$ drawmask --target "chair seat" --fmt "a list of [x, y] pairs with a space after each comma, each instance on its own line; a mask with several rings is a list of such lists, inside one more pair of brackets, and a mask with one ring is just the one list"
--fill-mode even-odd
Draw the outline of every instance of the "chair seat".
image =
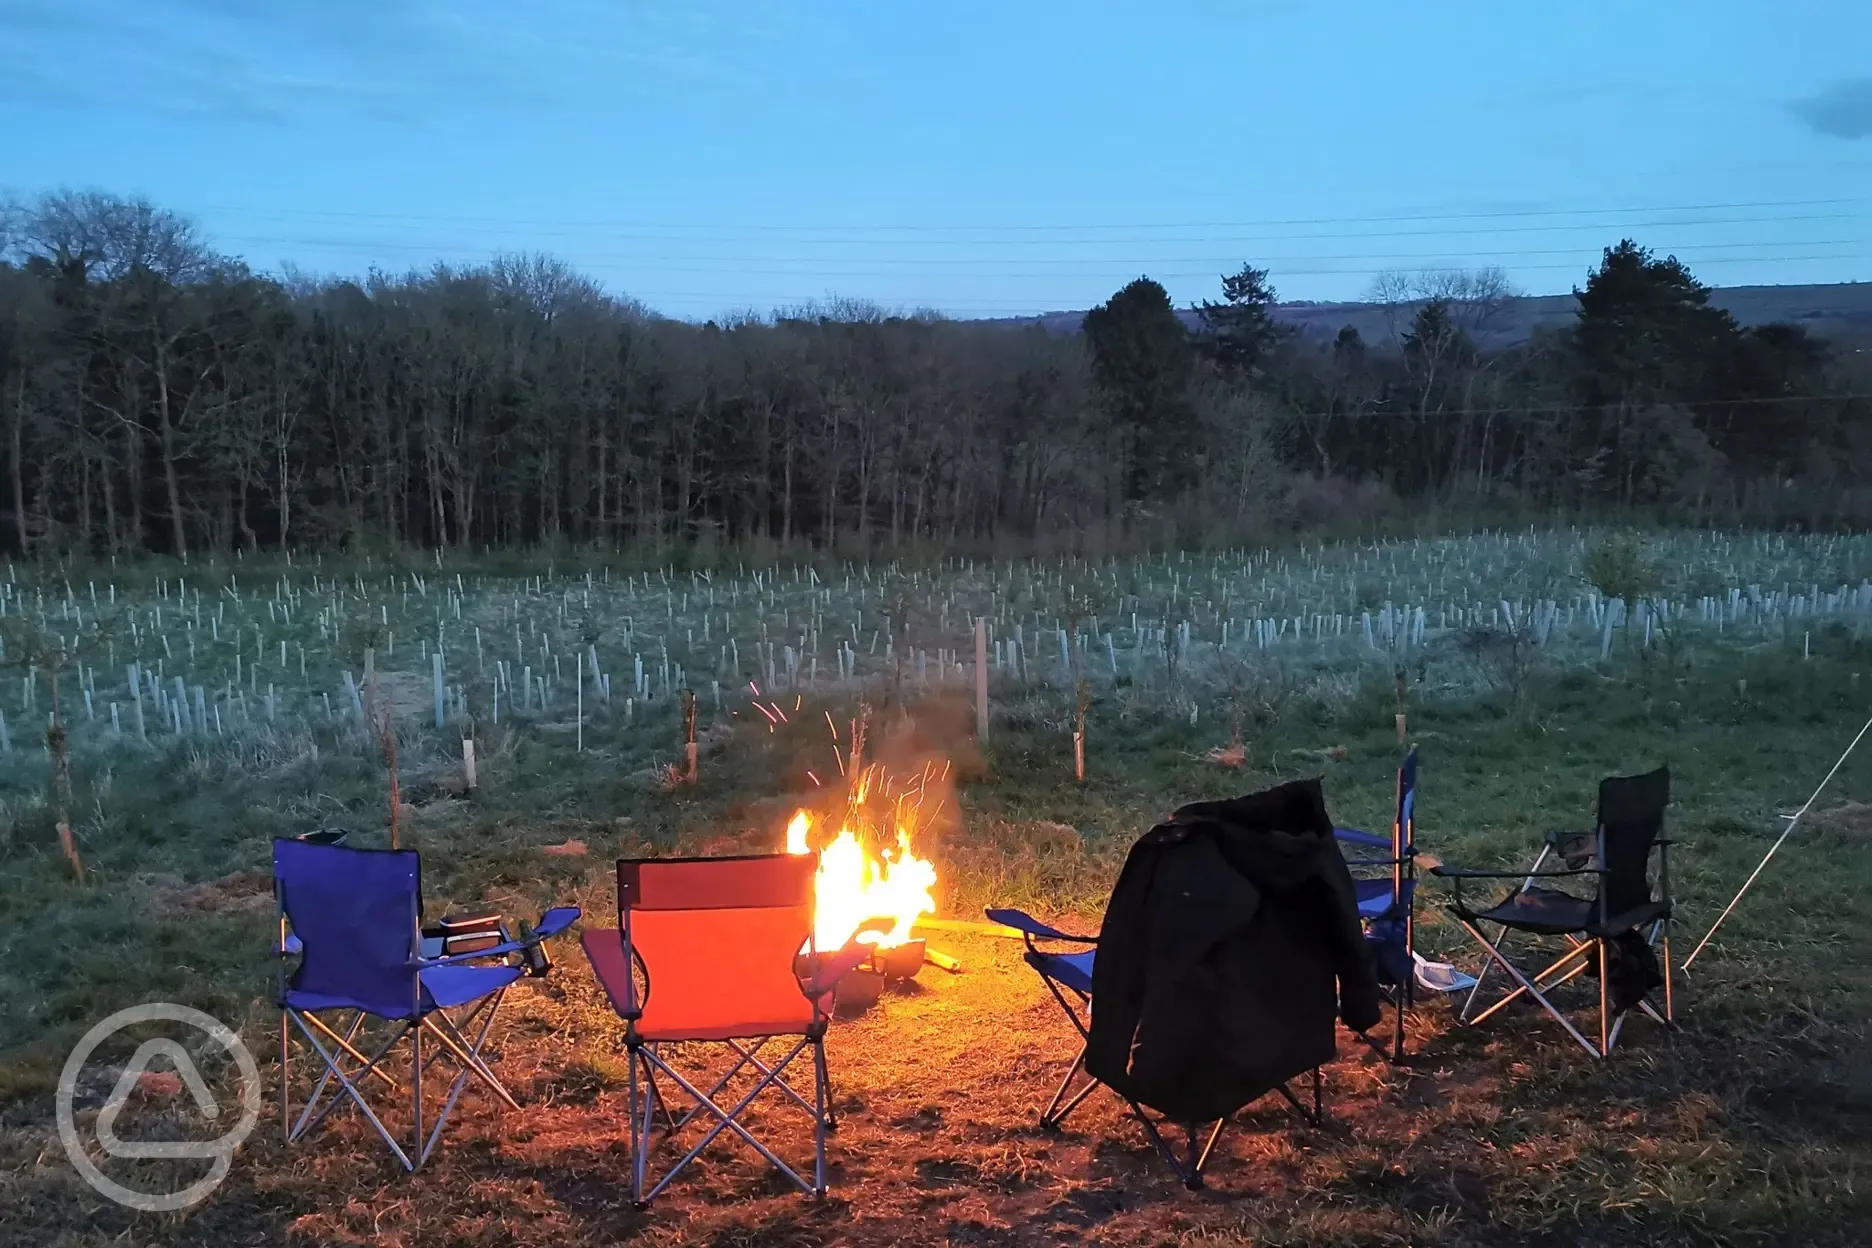
[[[421, 1012], [425, 1014], [437, 1009], [454, 1009], [508, 987], [524, 974], [523, 968], [510, 966], [460, 966], [427, 967], [418, 973], [422, 990]], [[407, 1019], [415, 1012], [409, 1004], [366, 1000], [355, 997], [289, 989], [281, 1003], [291, 1009], [314, 1012], [337, 1009], [356, 1010], [378, 1018]]]
[[1598, 922], [1597, 903], [1558, 890], [1535, 887], [1512, 895], [1494, 907], [1479, 911], [1453, 907], [1459, 916], [1473, 922], [1492, 922], [1511, 929], [1537, 934], [1583, 934], [1593, 936], [1613, 936], [1648, 925], [1668, 915], [1670, 908], [1665, 902], [1654, 901], [1614, 916], [1603, 924]]
[[1089, 994], [1092, 990], [1092, 979], [1096, 950], [1067, 954], [1029, 952], [1024, 960], [1040, 974], [1074, 991]]
[[1496, 923], [1510, 929], [1539, 934], [1582, 933], [1592, 926], [1595, 915], [1595, 903], [1555, 889], [1532, 887], [1513, 894], [1492, 908], [1476, 911], [1462, 906], [1456, 913], [1469, 921]]
[[426, 1008], [451, 1009], [471, 1002], [511, 985], [524, 974], [523, 968], [512, 966], [490, 966], [455, 965], [425, 968], [420, 973]]

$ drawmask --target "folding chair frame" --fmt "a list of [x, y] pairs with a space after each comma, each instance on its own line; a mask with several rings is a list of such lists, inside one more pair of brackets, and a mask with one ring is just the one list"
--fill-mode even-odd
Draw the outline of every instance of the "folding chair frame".
[[[771, 1066], [760, 1058], [760, 1050], [779, 1036], [757, 1037], [749, 1044], [736, 1040], [682, 1042], [726, 1045], [737, 1060], [705, 1091], [666, 1060], [658, 1043], [637, 1038], [627, 1022], [627, 1048], [629, 1052], [629, 1100], [632, 1129], [632, 1199], [641, 1211], [720, 1135], [731, 1131], [800, 1189], [818, 1198], [826, 1195], [826, 1135], [837, 1132], [824, 1046], [826, 1026], [822, 1020], [807, 1034], [789, 1038], [797, 1041]], [[770, 1086], [813, 1117], [815, 1154], [810, 1182], [758, 1138], [738, 1119]], [[670, 1142], [688, 1123], [705, 1114], [714, 1121], [705, 1134], [646, 1191], [649, 1153], [657, 1144]], [[783, 1078], [789, 1066], [809, 1049], [814, 1070], [814, 1097], [810, 1103]], [[752, 1088], [726, 1109], [717, 1100], [731, 1081], [750, 1064], [760, 1073]], [[695, 1102], [679, 1119], [671, 1109], [657, 1080], [660, 1073]], [[658, 1110], [663, 1116], [662, 1140], [653, 1141]]]
[[[1525, 872], [1487, 872], [1435, 867], [1432, 873], [1453, 881], [1457, 895], [1451, 913], [1489, 955], [1458, 1017], [1464, 1025], [1477, 1026], [1523, 995], [1531, 996], [1577, 1043], [1596, 1059], [1607, 1059], [1616, 1045], [1625, 1020], [1635, 1007], [1668, 1030], [1676, 1028], [1670, 932], [1673, 909], [1669, 870], [1670, 838], [1660, 836], [1651, 841], [1659, 856], [1658, 897], [1664, 912], [1647, 924], [1646, 946], [1659, 950], [1663, 999], [1661, 1013], [1649, 999], [1649, 992], [1633, 1007], [1615, 1010], [1611, 1003], [1609, 942], [1625, 928], [1608, 912], [1604, 883], [1608, 875], [1604, 825], [1594, 831], [1591, 866], [1542, 871], [1549, 856], [1560, 851], [1563, 833], [1550, 833], [1533, 865]], [[1511, 932], [1538, 935], [1503, 923], [1493, 941], [1482, 930], [1482, 920], [1471, 918], [1461, 900], [1462, 880], [1520, 880], [1510, 898], [1532, 889], [1537, 879], [1592, 877], [1600, 882], [1596, 921], [1589, 931], [1559, 933], [1569, 944], [1565, 953], [1531, 976], [1513, 964], [1502, 948]], [[1546, 995], [1593, 968], [1595, 956], [1599, 975], [1597, 1044], [1583, 1033]], [[1517, 985], [1477, 1014], [1472, 1012], [1490, 971], [1498, 965]]]
[[[803, 939], [807, 958], [818, 965], [812, 980], [802, 984], [802, 992], [812, 1004], [813, 1020], [804, 1032], [712, 1040], [657, 1041], [645, 1038], [638, 1029], [643, 1007], [650, 995], [650, 970], [633, 944], [628, 870], [637, 863], [619, 862], [619, 937], [627, 970], [629, 1000], [620, 1006], [628, 1055], [628, 1091], [633, 1160], [631, 1181], [633, 1205], [642, 1211], [719, 1136], [730, 1131], [799, 1188], [818, 1199], [826, 1196], [826, 1137], [837, 1129], [824, 1042], [830, 1019], [818, 1005], [842, 977], [868, 956], [871, 948], [854, 943], [830, 958], [818, 959], [808, 930]], [[739, 1118], [760, 1095], [772, 1087], [811, 1116], [814, 1126], [814, 1159], [810, 1181], [753, 1135]], [[677, 1045], [726, 1045], [736, 1060], [706, 1091], [665, 1058], [663, 1044]], [[687, 1124], [704, 1115], [713, 1120], [706, 1133], [647, 1190], [649, 1154], [657, 1144], [670, 1142]], [[815, 1088], [810, 1102], [783, 1077], [792, 1063], [810, 1050]], [[759, 1073], [753, 1087], [726, 1108], [718, 1100], [731, 1081], [750, 1065]], [[660, 1074], [694, 1102], [680, 1118], [672, 1111], [657, 1079]], [[796, 1040], [780, 1059], [770, 1064], [759, 1055], [767, 1044], [780, 1039]], [[650, 859], [656, 863], [719, 862], [725, 858]], [[634, 971], [643, 973], [645, 993], [638, 998]], [[662, 1139], [654, 1141], [659, 1110], [663, 1119]]]
[[[991, 918], [1022, 931], [1027, 960], [1080, 1036], [1082, 1045], [1041, 1116], [1042, 1126], [1051, 1131], [1061, 1130], [1067, 1117], [1094, 1092], [1107, 1085], [1083, 1072], [1090, 1035], [1091, 995], [1072, 986], [1063, 986], [1044, 969], [1047, 956], [1036, 944], [1036, 939], [1096, 946], [1098, 938], [1066, 934], [1028, 919], [1027, 923], [1008, 923], [1016, 912], [991, 911]], [[1180, 1153], [1164, 1135], [1170, 1120], [1152, 1116], [1138, 1101], [1117, 1093], [1144, 1128], [1153, 1146], [1188, 1190], [1203, 1189], [1207, 1162], [1230, 1118], [1215, 1121], [1204, 1135], [1201, 1123], [1184, 1123], [1185, 1145]], [[1316, 1066], [1312, 1072], [1312, 1109], [1308, 1110], [1285, 1082], [1275, 1089], [1307, 1125], [1318, 1126], [1324, 1122], [1322, 1069]]]
[[[508, 989], [503, 987], [466, 1006], [457, 1019], [436, 1008], [410, 1019], [393, 1020], [390, 1035], [368, 1057], [355, 1044], [368, 1015], [357, 1010], [342, 1034], [314, 1012], [283, 1007], [281, 1017], [280, 1091], [282, 1123], [287, 1144], [298, 1143], [317, 1129], [335, 1108], [348, 1103], [356, 1107], [404, 1168], [412, 1173], [428, 1161], [469, 1078], [477, 1079], [510, 1108], [519, 1109], [518, 1103], [480, 1055]], [[409, 1090], [413, 1125], [411, 1147], [407, 1153], [364, 1095], [362, 1084], [368, 1077], [380, 1080], [394, 1092], [400, 1085], [385, 1064], [405, 1038], [410, 1046]], [[324, 1067], [297, 1120], [293, 1118], [290, 1097], [292, 1032], [295, 1027]], [[446, 1056], [459, 1068], [426, 1139], [424, 1135], [424, 1071]], [[423, 1040], [426, 1034], [437, 1044], [425, 1058]], [[346, 1059], [356, 1064], [352, 1071], [345, 1070]]]

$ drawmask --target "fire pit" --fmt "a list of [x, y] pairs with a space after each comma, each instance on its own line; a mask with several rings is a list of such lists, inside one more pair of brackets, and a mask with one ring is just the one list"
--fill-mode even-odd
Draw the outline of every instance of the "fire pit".
[[914, 978], [926, 961], [926, 945], [923, 939], [913, 939], [898, 945], [874, 949], [867, 967], [887, 981], [902, 981]]
[[[836, 1010], [843, 1014], [861, 1012], [876, 1004], [887, 987], [913, 979], [925, 962], [925, 944], [920, 939], [886, 949], [874, 949], [869, 957], [840, 978], [833, 990]], [[817, 972], [819, 962], [828, 955], [808, 955], [802, 953], [796, 961], [796, 972], [804, 982]]]

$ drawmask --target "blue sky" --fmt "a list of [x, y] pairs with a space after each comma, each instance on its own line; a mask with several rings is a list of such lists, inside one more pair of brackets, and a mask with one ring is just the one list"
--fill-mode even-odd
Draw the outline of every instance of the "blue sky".
[[1218, 274], [1247, 261], [1270, 268], [1283, 298], [1355, 299], [1378, 270], [1499, 266], [1530, 292], [1567, 290], [1620, 234], [1680, 255], [1712, 284], [1872, 280], [1872, 5], [1865, 0], [1568, 0], [1545, 6], [1464, 0], [1016, 0], [902, 4], [879, 0], [0, 0], [0, 187], [22, 196], [62, 186], [142, 195], [198, 218], [212, 242], [260, 267], [350, 274], [541, 249], [669, 314], [694, 318], [839, 294], [981, 316], [1089, 306], [1141, 272], [1160, 278], [1181, 302], [1214, 294]]

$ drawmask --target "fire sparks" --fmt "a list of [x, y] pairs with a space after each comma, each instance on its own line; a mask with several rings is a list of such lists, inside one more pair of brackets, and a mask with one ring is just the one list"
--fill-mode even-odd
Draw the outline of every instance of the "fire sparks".
[[[821, 848], [815, 887], [815, 917], [814, 946], [821, 952], [840, 950], [866, 920], [881, 919], [892, 924], [886, 932], [868, 931], [858, 934], [858, 940], [888, 949], [909, 942], [915, 919], [936, 910], [932, 892], [937, 879], [934, 865], [912, 853], [908, 829], [900, 822], [896, 824], [896, 845], [879, 856], [873, 855], [849, 826], [841, 826], [837, 836]], [[803, 809], [794, 815], [786, 830], [786, 851], [793, 854], [810, 853], [813, 816]]]

